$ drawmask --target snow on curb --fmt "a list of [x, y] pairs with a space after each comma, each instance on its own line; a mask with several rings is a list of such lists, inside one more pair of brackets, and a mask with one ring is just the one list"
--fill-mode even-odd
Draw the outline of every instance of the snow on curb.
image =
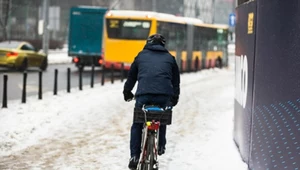
[[69, 56], [68, 55], [66, 51], [49, 51], [48, 58], [48, 63], [51, 64], [59, 64], [72, 63], [72, 58]]

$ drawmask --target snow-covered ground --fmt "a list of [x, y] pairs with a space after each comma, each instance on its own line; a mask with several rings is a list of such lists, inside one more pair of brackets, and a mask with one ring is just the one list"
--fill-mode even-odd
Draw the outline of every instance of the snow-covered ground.
[[[26, 104], [20, 104], [19, 100], [9, 101], [6, 109], [0, 108], [0, 169], [31, 169], [88, 170], [92, 169], [103, 170], [120, 170], [127, 169], [129, 157], [129, 146], [130, 128], [132, 121], [132, 113], [134, 102], [124, 102], [122, 94], [123, 83], [118, 81], [113, 84], [106, 84], [105, 86], [95, 85], [96, 88], [91, 89], [87, 87], [82, 91], [73, 88], [71, 93], [59, 92], [57, 96], [53, 96], [51, 92], [44, 94], [43, 100], [37, 100], [37, 96], [29, 97]], [[160, 170], [246, 170], [247, 166], [241, 159], [232, 137], [233, 123], [234, 83], [234, 72], [232, 68], [226, 69], [204, 70], [200, 72], [181, 75], [181, 92], [179, 104], [174, 108], [173, 121], [172, 125], [168, 126], [167, 135], [167, 147], [166, 154], [160, 157]]]
[[68, 63], [72, 63], [72, 57], [68, 56], [68, 50], [66, 46], [65, 48], [64, 48], [60, 50], [49, 50], [48, 53], [48, 60], [49, 64], [57, 64]]

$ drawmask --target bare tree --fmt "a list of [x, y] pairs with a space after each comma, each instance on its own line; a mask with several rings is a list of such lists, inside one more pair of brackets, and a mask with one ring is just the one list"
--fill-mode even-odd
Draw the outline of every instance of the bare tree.
[[110, 0], [93, 0], [93, 5], [100, 6], [109, 7], [110, 3]]

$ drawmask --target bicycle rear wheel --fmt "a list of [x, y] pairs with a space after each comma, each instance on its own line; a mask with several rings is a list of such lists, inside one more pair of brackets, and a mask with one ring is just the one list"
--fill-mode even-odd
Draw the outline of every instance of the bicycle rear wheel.
[[154, 164], [154, 145], [155, 139], [154, 135], [150, 135], [148, 138], [147, 151], [147, 160], [149, 161], [148, 168], [147, 170], [153, 170]]
[[155, 170], [153, 169], [154, 165], [154, 141], [155, 139], [153, 135], [149, 135], [147, 138], [145, 154], [145, 158], [143, 162], [141, 164], [141, 170]]

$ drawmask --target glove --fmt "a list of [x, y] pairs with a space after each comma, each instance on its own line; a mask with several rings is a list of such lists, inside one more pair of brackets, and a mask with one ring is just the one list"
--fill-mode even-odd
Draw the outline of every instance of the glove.
[[129, 100], [133, 99], [134, 96], [132, 92], [127, 90], [123, 90], [124, 100], [127, 101], [131, 101]]
[[178, 95], [175, 95], [171, 97], [170, 101], [172, 105], [173, 106], [177, 105], [179, 97]]

